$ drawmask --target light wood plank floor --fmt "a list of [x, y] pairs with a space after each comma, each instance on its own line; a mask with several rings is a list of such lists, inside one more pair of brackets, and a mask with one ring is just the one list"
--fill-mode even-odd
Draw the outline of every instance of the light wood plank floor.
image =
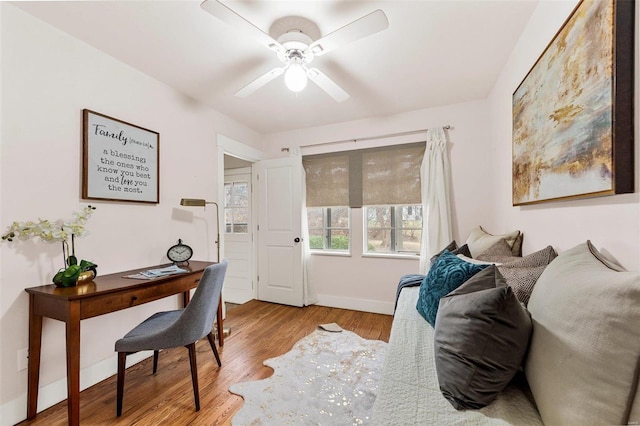
[[[153, 377], [151, 357], [130, 368], [126, 372], [123, 411], [121, 418], [116, 417], [116, 382], [115, 375], [81, 392], [81, 425], [215, 425], [229, 424], [232, 417], [242, 407], [243, 399], [227, 391], [230, 385], [237, 382], [263, 379], [272, 375], [273, 370], [262, 365], [263, 360], [288, 352], [295, 342], [314, 331], [318, 324], [335, 322], [345, 329], [350, 330], [365, 338], [388, 341], [392, 320], [392, 316], [316, 306], [297, 308], [254, 300], [229, 310], [224, 325], [231, 328], [231, 334], [225, 338], [224, 347], [219, 349], [223, 367], [219, 369], [206, 338], [197, 343], [198, 374], [200, 386], [201, 411], [195, 412], [187, 351], [184, 347], [165, 351], [160, 354], [157, 374]], [[23, 422], [19, 425], [65, 425], [67, 421], [66, 400], [38, 414], [35, 420]]]

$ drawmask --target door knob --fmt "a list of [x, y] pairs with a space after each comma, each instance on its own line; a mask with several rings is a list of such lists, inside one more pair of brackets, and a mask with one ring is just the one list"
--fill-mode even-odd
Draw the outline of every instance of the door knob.
[[299, 243], [300, 242], [300, 238], [298, 237], [297, 236], [294, 240], [295, 243]]

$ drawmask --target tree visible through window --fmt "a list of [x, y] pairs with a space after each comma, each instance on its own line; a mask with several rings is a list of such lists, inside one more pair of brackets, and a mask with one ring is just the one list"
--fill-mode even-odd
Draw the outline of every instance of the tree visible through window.
[[420, 253], [422, 226], [422, 205], [409, 205], [407, 206], [369, 206], [364, 209], [366, 228], [366, 244], [365, 251], [369, 253]]
[[309, 244], [311, 249], [320, 250], [349, 251], [349, 207], [311, 207], [307, 209], [308, 214], [309, 232]]
[[248, 194], [249, 184], [245, 181], [236, 181], [238, 182], [225, 183], [225, 204], [224, 208], [225, 218], [225, 233], [230, 234], [244, 234], [248, 233], [248, 225], [249, 211]]

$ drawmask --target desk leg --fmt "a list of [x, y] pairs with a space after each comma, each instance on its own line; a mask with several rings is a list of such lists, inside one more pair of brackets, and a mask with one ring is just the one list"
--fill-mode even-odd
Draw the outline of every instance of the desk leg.
[[37, 414], [37, 404], [39, 385], [40, 359], [41, 355], [41, 344], [43, 317], [34, 313], [35, 307], [35, 295], [29, 294], [29, 329], [28, 358], [28, 379], [27, 402], [27, 419], [31, 420], [35, 418]]
[[69, 426], [78, 426], [80, 423], [80, 406], [79, 402], [80, 398], [80, 301], [72, 301], [69, 307], [69, 316], [66, 323], [66, 347], [67, 369], [67, 380], [68, 396], [67, 400], [68, 410], [68, 422]]
[[223, 320], [223, 316], [222, 295], [220, 295], [220, 296], [217, 313], [217, 325], [219, 344], [221, 348], [224, 344], [224, 339]]

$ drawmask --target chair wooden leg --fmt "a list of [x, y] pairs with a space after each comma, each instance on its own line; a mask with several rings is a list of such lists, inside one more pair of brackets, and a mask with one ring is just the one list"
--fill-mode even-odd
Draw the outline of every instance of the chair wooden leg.
[[118, 352], [118, 360], [117, 383], [117, 417], [121, 416], [122, 412], [123, 395], [125, 374], [126, 368], [126, 360], [127, 352]]
[[221, 367], [221, 361], [217, 350], [215, 344], [215, 338], [211, 332], [207, 335], [207, 337], [209, 342], [212, 349], [214, 355], [217, 361], [218, 366]]
[[189, 352], [189, 357], [191, 369], [192, 382], [193, 386], [194, 396], [196, 411], [200, 411], [199, 390], [197, 373], [196, 350], [195, 342], [186, 346]]
[[155, 375], [157, 371], [158, 360], [159, 350], [154, 350], [153, 361], [153, 374]]

